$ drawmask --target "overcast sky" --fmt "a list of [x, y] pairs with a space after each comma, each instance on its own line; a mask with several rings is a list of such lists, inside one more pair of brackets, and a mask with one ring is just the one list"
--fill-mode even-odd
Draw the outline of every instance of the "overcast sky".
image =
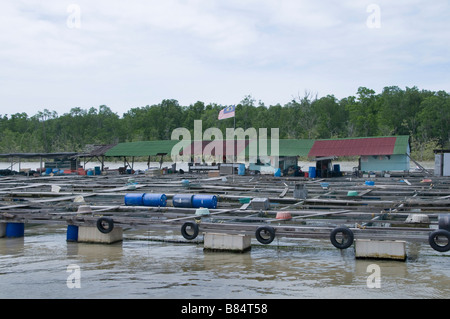
[[247, 94], [267, 105], [284, 104], [308, 91], [323, 96], [333, 94], [339, 99], [356, 94], [358, 87], [365, 86], [380, 93], [385, 86], [414, 87], [431, 90], [450, 90], [450, 2], [446, 0], [423, 1], [419, 0], [354, 1], [268, 0], [130, 0], [126, 1], [2, 0], [0, 4], [0, 115], [24, 112], [31, 116], [45, 109], [64, 114], [74, 107], [85, 109], [105, 104], [120, 116], [131, 108], [160, 103], [164, 99], [174, 99], [187, 106], [198, 101], [227, 105], [239, 103]]

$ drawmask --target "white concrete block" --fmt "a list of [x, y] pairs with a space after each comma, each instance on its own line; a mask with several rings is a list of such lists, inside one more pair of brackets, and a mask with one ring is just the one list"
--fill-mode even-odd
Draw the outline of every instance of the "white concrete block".
[[6, 223], [0, 223], [0, 238], [5, 237], [6, 233]]
[[429, 216], [425, 214], [419, 214], [413, 213], [415, 214], [409, 214], [406, 219], [405, 222], [410, 223], [429, 223]]
[[214, 233], [204, 233], [204, 249], [208, 250], [227, 251], [245, 252], [251, 248], [251, 237], [247, 235], [241, 234], [236, 234]]
[[99, 231], [97, 227], [93, 227], [79, 226], [78, 231], [78, 242], [91, 243], [102, 243], [109, 244], [123, 240], [123, 229], [120, 227], [114, 227], [110, 233], [105, 234]]
[[380, 240], [360, 239], [356, 239], [355, 242], [355, 258], [368, 258], [385, 259], [406, 260], [406, 241], [392, 240]]

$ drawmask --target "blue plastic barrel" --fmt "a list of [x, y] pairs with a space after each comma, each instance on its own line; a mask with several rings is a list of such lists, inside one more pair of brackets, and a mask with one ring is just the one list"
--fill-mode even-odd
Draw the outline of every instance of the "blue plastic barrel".
[[239, 164], [238, 169], [238, 175], [245, 175], [245, 164]]
[[88, 177], [89, 176], [95, 175], [94, 174], [92, 170], [88, 170], [87, 173]]
[[6, 237], [12, 238], [15, 237], [23, 237], [24, 235], [24, 223], [7, 223], [6, 226]]
[[274, 173], [274, 176], [277, 177], [281, 177], [281, 172], [280, 168], [277, 168]]
[[142, 193], [128, 193], [130, 194], [126, 194], [124, 200], [126, 206], [143, 206], [143, 196], [146, 194]]
[[52, 172], [52, 168], [46, 168], [46, 169], [45, 173], [47, 174], [51, 174]]
[[67, 229], [67, 233], [66, 240], [68, 241], [72, 241], [77, 242], [78, 240], [78, 226], [74, 225], [68, 225]]
[[99, 166], [96, 166], [94, 169], [95, 176], [96, 175], [101, 175], [101, 170]]
[[314, 167], [309, 167], [309, 177], [311, 178], [315, 178], [316, 176], [316, 168]]
[[190, 194], [177, 194], [175, 195], [174, 195], [172, 200], [174, 208], [175, 207], [187, 208], [191, 208], [193, 207], [192, 200], [194, 195]]
[[194, 195], [192, 199], [192, 204], [194, 208], [206, 208], [213, 209], [217, 208], [217, 196], [215, 195]]
[[165, 207], [167, 203], [167, 196], [164, 194], [159, 194], [145, 193], [142, 198], [144, 207], [145, 206], [160, 207]]

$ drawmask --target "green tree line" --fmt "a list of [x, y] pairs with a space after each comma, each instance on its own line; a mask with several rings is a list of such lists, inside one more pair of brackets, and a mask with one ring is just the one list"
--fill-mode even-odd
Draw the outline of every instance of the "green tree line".
[[[236, 127], [247, 128], [269, 128], [279, 128], [280, 138], [316, 139], [395, 135], [410, 135], [413, 149], [420, 152], [439, 147], [448, 148], [450, 144], [450, 96], [448, 92], [438, 91], [420, 90], [416, 87], [402, 89], [396, 86], [388, 86], [377, 94], [374, 90], [361, 86], [355, 95], [340, 99], [331, 94], [320, 98], [308, 92], [301, 96], [293, 97], [291, 101], [284, 105], [279, 104], [267, 106], [262, 101], [257, 101], [250, 95], [244, 97], [236, 106]], [[105, 105], [87, 110], [76, 107], [59, 116], [56, 111], [45, 109], [31, 116], [25, 113], [6, 114], [0, 115], [0, 153], [82, 151], [86, 144], [106, 144], [146, 140], [159, 140], [170, 139], [172, 131], [177, 128], [183, 127], [193, 131], [194, 120], [202, 120], [203, 131], [210, 126], [220, 128], [225, 134], [226, 127], [233, 127], [233, 119], [218, 121], [218, 113], [226, 106], [213, 103], [207, 104], [200, 101], [184, 107], [176, 99], [167, 99], [158, 104], [132, 108], [120, 116]]]

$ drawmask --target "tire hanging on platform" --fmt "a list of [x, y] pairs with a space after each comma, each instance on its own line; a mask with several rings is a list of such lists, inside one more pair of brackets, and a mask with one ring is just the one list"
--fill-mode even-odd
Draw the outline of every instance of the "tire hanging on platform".
[[[113, 229], [114, 227], [114, 223], [112, 219], [111, 218], [103, 217], [102, 217], [97, 220], [97, 229], [102, 233], [106, 234], [110, 233]], [[107, 227], [105, 227], [105, 222], [107, 225]]]
[[[197, 223], [193, 222], [187, 222], [183, 224], [181, 228], [181, 233], [184, 238], [188, 240], [192, 240], [196, 238], [198, 235], [199, 231], [199, 227]], [[193, 229], [193, 233], [191, 234], [190, 235], [187, 231], [187, 228], [189, 228]]]
[[[265, 244], [269, 244], [274, 240], [275, 236], [275, 230], [273, 227], [267, 226], [260, 226], [262, 227], [258, 227], [255, 233], [256, 238], [260, 243]], [[268, 237], [264, 236], [266, 235], [270, 236]]]
[[[429, 236], [429, 243], [432, 248], [437, 251], [442, 252], [446, 252], [450, 250], [450, 232], [444, 229], [439, 229], [437, 230], [432, 232]], [[439, 245], [436, 241], [439, 237], [446, 237], [447, 239], [447, 244], [442, 246], [443, 245]]]
[[[346, 249], [350, 247], [353, 244], [354, 238], [353, 232], [347, 227], [336, 227], [330, 234], [330, 240], [331, 242], [336, 248], [341, 249]], [[342, 233], [344, 237], [344, 241], [340, 242], [341, 241], [338, 241], [336, 237], [339, 233]]]

